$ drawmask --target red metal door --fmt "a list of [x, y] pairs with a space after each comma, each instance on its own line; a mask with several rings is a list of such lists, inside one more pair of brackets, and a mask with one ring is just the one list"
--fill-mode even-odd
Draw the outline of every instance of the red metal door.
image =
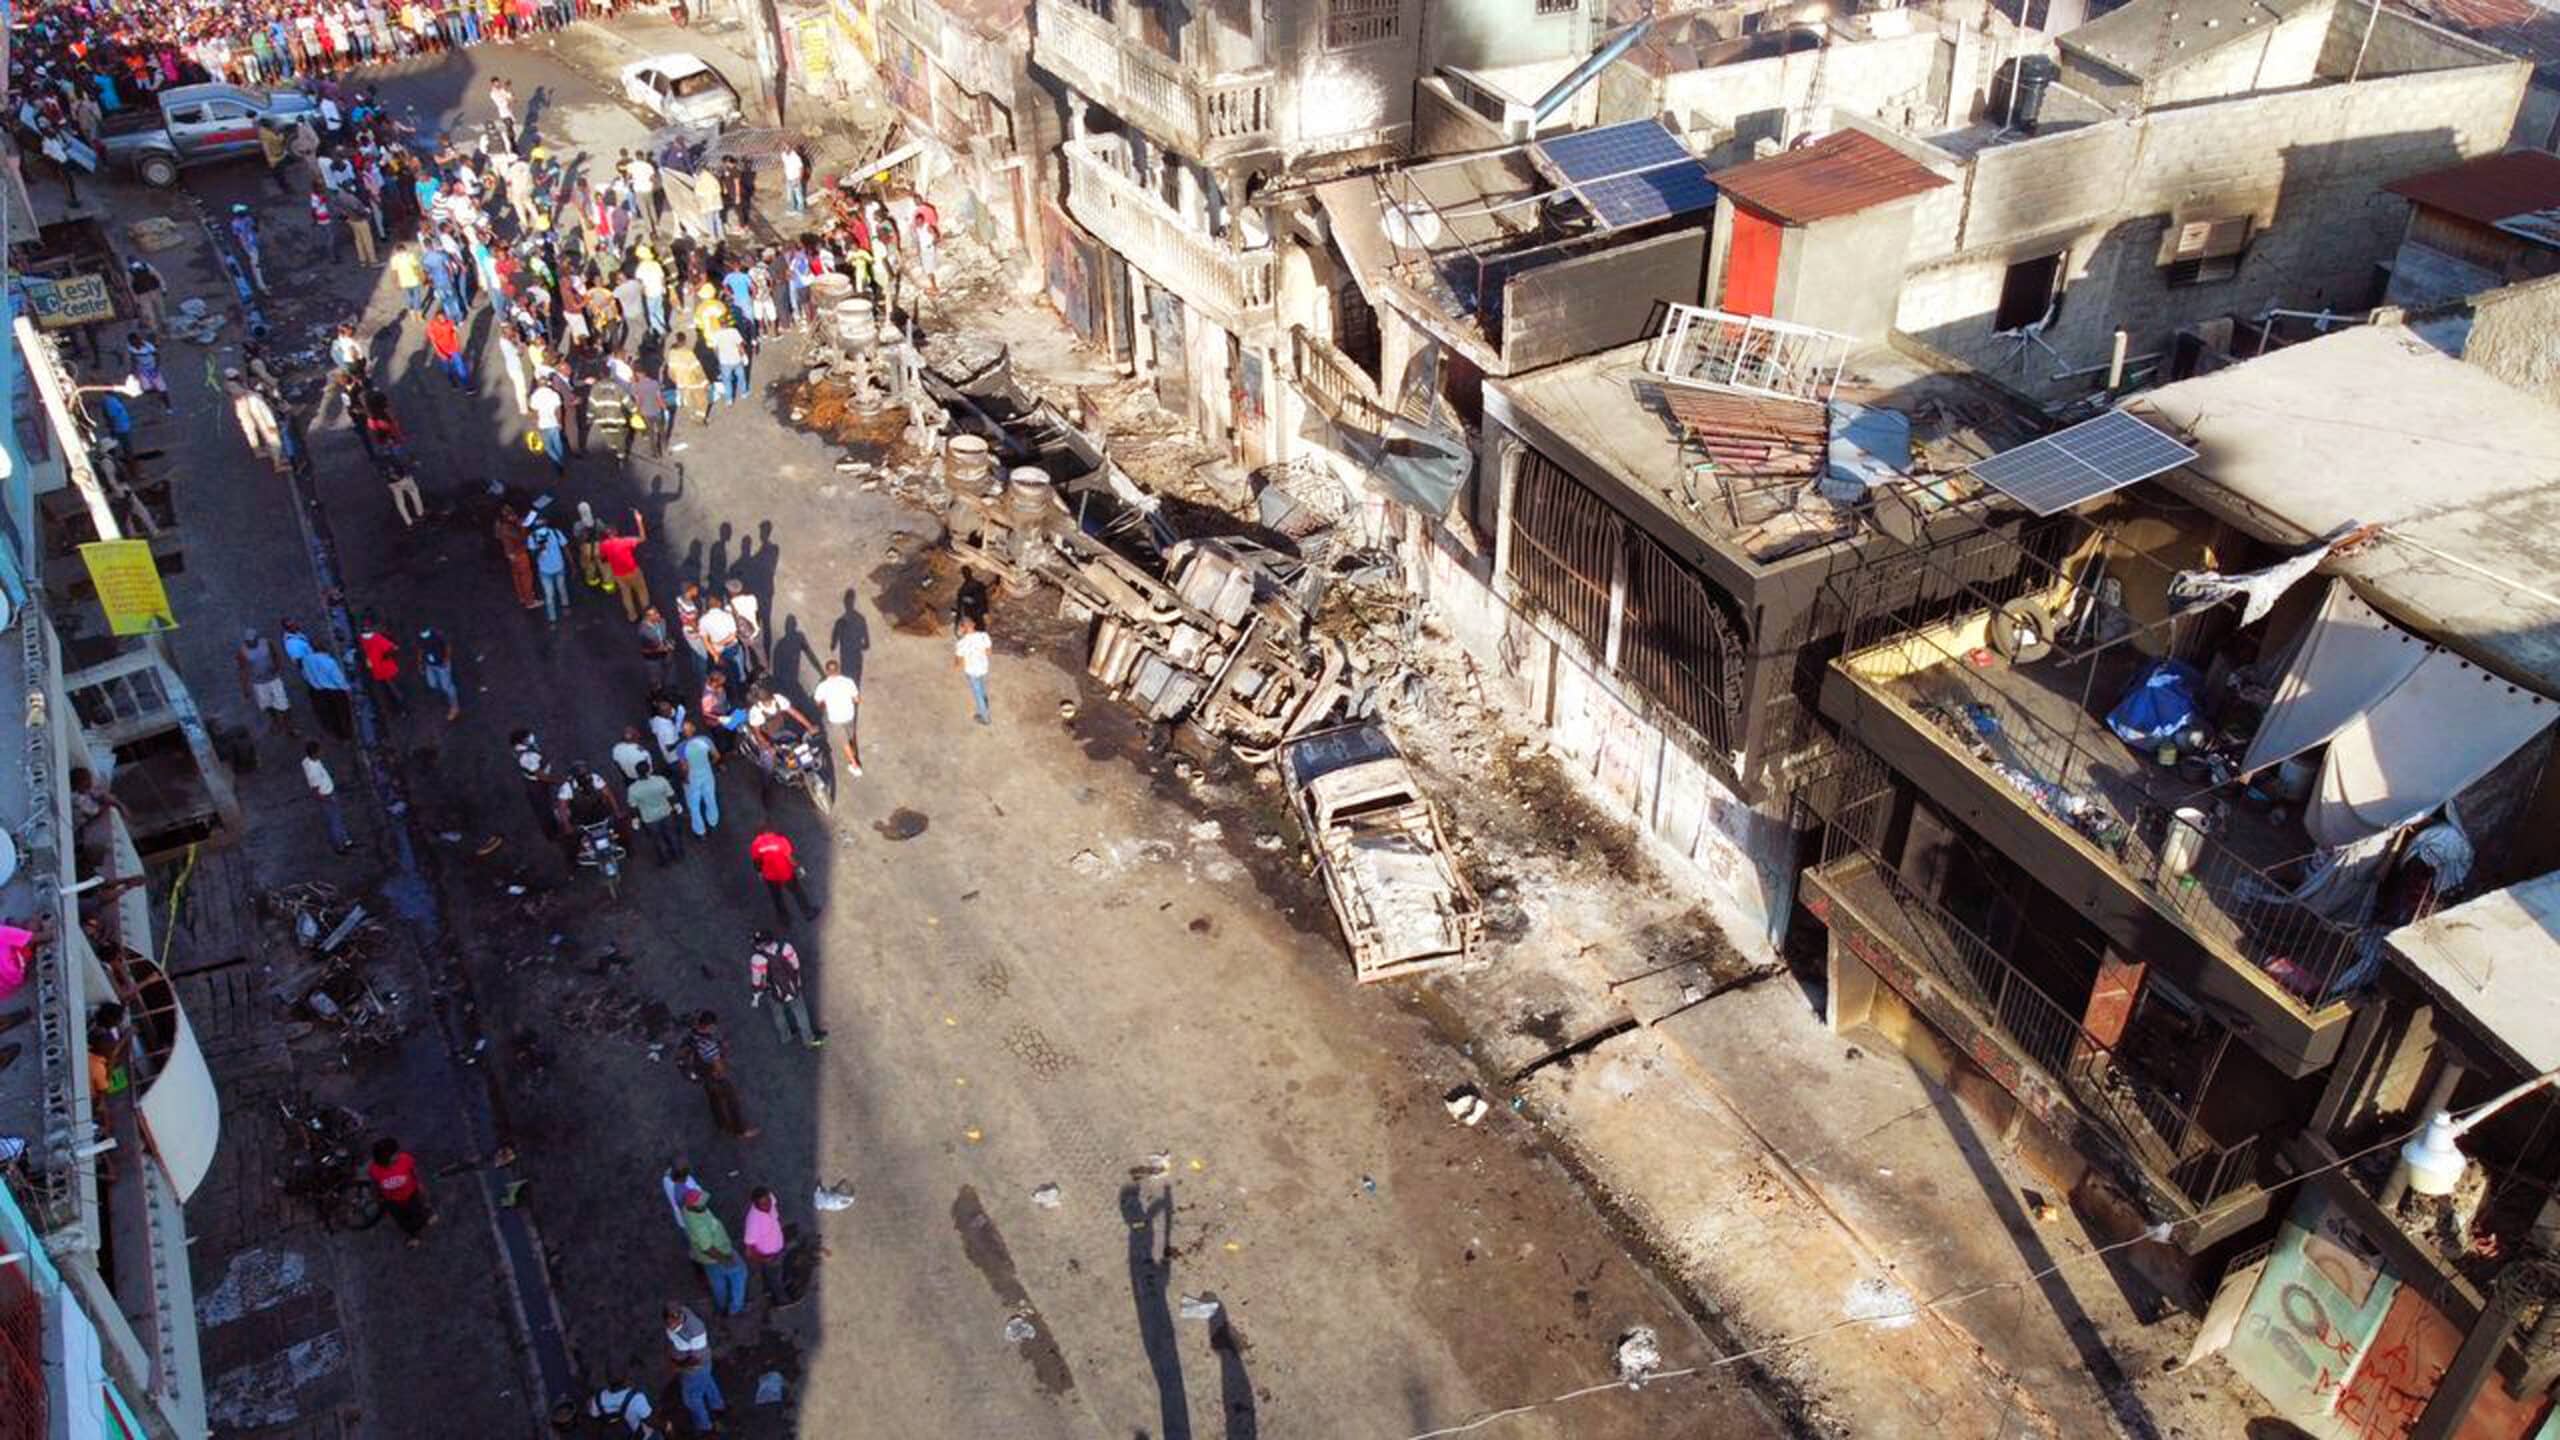
[[1783, 229], [1778, 222], [1737, 204], [1732, 210], [1733, 220], [1726, 260], [1721, 307], [1729, 313], [1756, 316], [1772, 316]]

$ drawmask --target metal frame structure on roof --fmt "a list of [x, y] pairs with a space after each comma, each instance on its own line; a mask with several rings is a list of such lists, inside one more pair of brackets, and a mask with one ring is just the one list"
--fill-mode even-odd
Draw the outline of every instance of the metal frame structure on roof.
[[1645, 370], [1672, 384], [1718, 388], [1820, 404], [1829, 402], [1854, 342], [1850, 336], [1763, 317], [1740, 315], [1696, 305], [1671, 304], [1662, 330], [1649, 345], [1643, 360]]
[[2024, 505], [2037, 516], [2053, 515], [2191, 462], [2199, 452], [2121, 408], [1975, 462], [1968, 467], [1977, 479]]

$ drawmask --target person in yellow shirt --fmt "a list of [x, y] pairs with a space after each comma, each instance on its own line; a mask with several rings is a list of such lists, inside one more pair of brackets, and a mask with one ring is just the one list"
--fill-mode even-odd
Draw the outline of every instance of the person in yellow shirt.
[[671, 338], [666, 348], [665, 367], [668, 379], [678, 390], [681, 408], [693, 414], [698, 422], [707, 422], [711, 407], [710, 379], [689, 335], [680, 333]]
[[694, 312], [695, 328], [698, 333], [706, 336], [716, 334], [729, 323], [729, 310], [716, 285], [706, 282], [699, 286]]
[[404, 241], [394, 251], [388, 263], [392, 279], [403, 291], [409, 309], [415, 314], [426, 314], [428, 291], [424, 267], [415, 241]]

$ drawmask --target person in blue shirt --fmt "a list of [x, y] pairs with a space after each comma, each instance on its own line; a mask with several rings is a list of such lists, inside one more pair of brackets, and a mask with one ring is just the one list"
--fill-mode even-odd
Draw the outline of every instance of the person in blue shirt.
[[328, 650], [315, 644], [295, 621], [281, 621], [283, 651], [299, 667], [316, 715], [330, 735], [342, 740], [353, 738], [352, 690], [344, 668], [337, 657]]
[[761, 338], [754, 321], [752, 280], [747, 271], [745, 261], [741, 259], [731, 265], [721, 280], [733, 319], [749, 344], [754, 346]]

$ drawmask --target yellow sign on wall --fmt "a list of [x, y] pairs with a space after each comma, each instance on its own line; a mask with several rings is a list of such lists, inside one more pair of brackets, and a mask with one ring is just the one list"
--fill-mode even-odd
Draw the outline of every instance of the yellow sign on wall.
[[139, 538], [86, 543], [79, 548], [113, 633], [120, 636], [143, 634], [176, 628], [177, 624], [148, 541]]

